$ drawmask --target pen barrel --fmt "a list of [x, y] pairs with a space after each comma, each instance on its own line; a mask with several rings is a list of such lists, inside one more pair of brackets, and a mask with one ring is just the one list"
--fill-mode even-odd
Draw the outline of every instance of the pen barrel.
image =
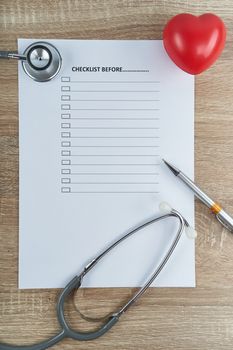
[[214, 213], [218, 221], [226, 228], [231, 232], [233, 233], [233, 218], [224, 211], [221, 207], [221, 206], [216, 203], [205, 193], [187, 176], [182, 172], [180, 170], [177, 175], [178, 179], [179, 178], [192, 190], [196, 197], [200, 199], [205, 205], [211, 209], [212, 213]]
[[211, 208], [214, 206], [215, 202], [206, 194], [196, 185], [195, 184], [191, 179], [184, 174], [185, 173], [180, 172], [178, 176], [182, 181], [187, 184], [189, 188], [191, 188], [197, 198], [198, 197], [207, 207]]
[[233, 218], [229, 215], [228, 215], [222, 208], [217, 215], [216, 213], [216, 217], [221, 224], [230, 231], [233, 232]]

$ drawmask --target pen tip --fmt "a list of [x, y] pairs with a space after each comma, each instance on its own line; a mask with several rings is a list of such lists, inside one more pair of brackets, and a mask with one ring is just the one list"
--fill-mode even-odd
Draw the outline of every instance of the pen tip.
[[173, 165], [168, 162], [164, 159], [162, 159], [163, 161], [167, 166], [173, 173], [176, 177], [180, 172], [180, 170]]

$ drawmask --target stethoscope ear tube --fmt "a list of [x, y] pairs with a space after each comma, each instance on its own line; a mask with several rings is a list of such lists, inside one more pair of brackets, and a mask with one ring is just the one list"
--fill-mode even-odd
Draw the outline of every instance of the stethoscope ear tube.
[[[181, 237], [183, 231], [186, 226], [190, 227], [188, 223], [179, 212], [173, 209], [168, 210], [168, 207], [167, 210], [159, 216], [151, 218], [132, 228], [110, 245], [96, 257], [88, 263], [80, 274], [76, 276], [69, 282], [60, 295], [57, 306], [57, 316], [62, 329], [64, 330], [64, 335], [71, 338], [82, 341], [96, 339], [104, 334], [113, 327], [120, 317], [150, 286], [164, 268], [176, 247]], [[131, 236], [148, 226], [165, 219], [172, 217], [178, 220], [179, 226], [174, 238], [171, 243], [169, 248], [159, 264], [154, 271], [146, 281], [144, 285], [134, 295], [131, 299], [126, 302], [127, 303], [116, 312], [100, 319], [105, 319], [105, 323], [98, 329], [92, 332], [81, 332], [71, 329], [65, 318], [64, 311], [64, 304], [69, 295], [73, 294], [72, 292], [80, 288], [82, 283], [82, 281], [86, 274], [90, 272], [97, 264], [102, 259], [117, 246]]]
[[[81, 273], [73, 278], [62, 291], [58, 300], [57, 307], [57, 315], [61, 328], [60, 332], [54, 336], [40, 343], [29, 346], [19, 346], [4, 344], [0, 344], [0, 350], [20, 350], [24, 349], [31, 350], [43, 350], [54, 345], [65, 338], [71, 338], [82, 341], [86, 341], [95, 339], [103, 335], [114, 326], [121, 316], [147, 289], [158, 276], [168, 261], [177, 245], [180, 239], [185, 227], [190, 227], [187, 221], [179, 212], [173, 209], [170, 210], [167, 205], [161, 207], [163, 208], [164, 213], [159, 216], [150, 219], [132, 228], [109, 246], [85, 266]], [[171, 217], [178, 219], [179, 226], [170, 246], [164, 256], [162, 260], [149, 277], [143, 286], [136, 293], [121, 309], [107, 317], [105, 323], [98, 328], [98, 329], [91, 332], [81, 332], [72, 329], [66, 320], [65, 315], [65, 305], [66, 299], [72, 295], [75, 290], [79, 289], [86, 274], [92, 270], [101, 259], [105, 256], [119, 244], [135, 233], [139, 231], [147, 226], [164, 219]]]

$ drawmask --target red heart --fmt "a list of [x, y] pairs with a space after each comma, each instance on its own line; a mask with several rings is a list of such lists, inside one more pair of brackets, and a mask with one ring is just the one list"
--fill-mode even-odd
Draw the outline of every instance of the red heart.
[[217, 16], [210, 13], [204, 14], [198, 17], [190, 14], [183, 13], [175, 16], [168, 22], [164, 29], [163, 36], [163, 40], [164, 46], [168, 54], [175, 64], [185, 71], [191, 74], [199, 74], [211, 66], [216, 60], [218, 58], [224, 47], [226, 38], [226, 29], [222, 20]]

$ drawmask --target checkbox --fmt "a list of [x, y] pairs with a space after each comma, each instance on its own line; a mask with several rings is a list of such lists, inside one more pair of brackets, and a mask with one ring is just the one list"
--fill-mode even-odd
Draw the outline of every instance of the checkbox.
[[62, 156], [70, 156], [71, 155], [71, 151], [67, 150], [62, 150], [61, 153]]
[[71, 174], [71, 169], [62, 169], [61, 172], [63, 174]]
[[71, 160], [62, 160], [61, 163], [63, 165], [70, 165], [71, 164]]
[[70, 100], [70, 95], [62, 95], [61, 98], [61, 100], [65, 101]]
[[62, 104], [61, 107], [62, 110], [70, 110], [71, 108], [72, 107], [68, 104]]
[[70, 128], [71, 126], [71, 124], [69, 123], [61, 123], [61, 128]]
[[70, 82], [70, 77], [61, 77], [61, 81], [64, 82]]
[[69, 141], [62, 141], [61, 144], [62, 147], [70, 147], [71, 146], [71, 142]]
[[62, 187], [61, 190], [62, 193], [70, 193], [71, 192], [71, 188], [69, 187]]
[[61, 135], [62, 138], [70, 138], [71, 137], [71, 133], [69, 132], [62, 132]]
[[71, 179], [69, 178], [62, 178], [61, 181], [63, 183], [71, 183]]
[[70, 119], [71, 117], [72, 116], [68, 113], [64, 113], [66, 114], [61, 114], [61, 118], [64, 119]]
[[62, 86], [61, 89], [61, 91], [70, 91], [70, 86]]

